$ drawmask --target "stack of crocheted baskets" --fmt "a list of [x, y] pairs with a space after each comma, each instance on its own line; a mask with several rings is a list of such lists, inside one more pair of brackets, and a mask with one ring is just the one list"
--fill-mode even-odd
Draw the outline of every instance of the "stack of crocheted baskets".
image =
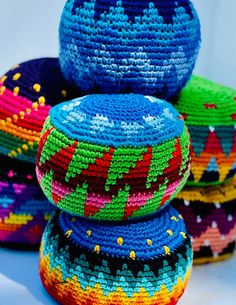
[[235, 128], [236, 116], [236, 90], [219, 85], [200, 77], [194, 76], [186, 87], [182, 91], [175, 107], [181, 112], [184, 117], [190, 133], [193, 147], [191, 173], [187, 185], [174, 201], [174, 205], [182, 214], [186, 222], [187, 227], [192, 237], [195, 263], [203, 263], [217, 261], [224, 259], [232, 255], [235, 249], [236, 235], [236, 180], [235, 176], [236, 172], [236, 132]]
[[35, 173], [35, 165], [36, 155], [40, 134], [45, 120], [52, 105], [66, 99], [67, 92], [73, 92], [64, 79], [59, 67], [58, 59], [45, 58], [25, 62], [14, 67], [0, 79], [0, 244], [6, 246], [35, 248], [39, 246], [43, 231], [53, 209], [41, 191], [38, 185]]
[[[191, 244], [181, 217], [172, 207], [166, 207], [169, 202], [183, 186], [188, 178], [190, 167], [190, 139], [182, 117], [165, 101], [133, 94], [111, 95], [103, 95], [87, 96], [53, 107], [43, 129], [37, 159], [37, 174], [39, 182], [47, 197], [65, 212], [57, 212], [48, 225], [43, 237], [40, 268], [41, 278], [47, 290], [62, 304], [99, 304], [102, 300], [106, 305], [114, 299], [120, 304], [128, 304], [137, 300], [154, 304], [161, 298], [160, 304], [168, 304], [172, 298], [174, 305], [183, 292], [190, 273], [192, 258]], [[132, 221], [132, 219], [152, 215], [151, 217]], [[88, 219], [74, 218], [74, 214]], [[64, 285], [57, 285], [58, 281]]]
[[91, 94], [52, 107], [43, 129], [39, 145], [36, 169], [38, 180], [46, 197], [59, 208], [46, 227], [42, 241], [40, 259], [40, 276], [47, 291], [61, 304], [115, 304], [119, 305], [146, 304], [175, 305], [184, 291], [191, 271], [192, 257], [191, 242], [182, 217], [169, 203], [182, 188], [188, 178], [190, 170], [190, 138], [182, 116], [169, 104], [160, 98], [171, 98], [176, 96], [190, 78], [200, 46], [200, 27], [197, 14], [190, 1], [155, 1], [68, 0], [62, 15], [60, 30], [60, 64], [65, 78], [84, 93]]

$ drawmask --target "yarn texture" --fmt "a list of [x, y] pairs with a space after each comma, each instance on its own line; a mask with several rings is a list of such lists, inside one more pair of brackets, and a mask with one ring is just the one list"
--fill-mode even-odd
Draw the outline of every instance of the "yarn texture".
[[75, 90], [70, 87], [64, 79], [60, 70], [57, 58], [41, 58], [28, 61], [14, 67], [8, 72], [0, 78], [0, 153], [8, 156], [12, 158], [16, 158], [25, 161], [35, 163], [37, 149], [41, 131], [45, 120], [52, 105], [69, 99], [78, 95]]
[[43, 283], [48, 292], [61, 304], [111, 304], [128, 305], [141, 303], [146, 304], [171, 304], [176, 304], [184, 291], [190, 274], [192, 259], [191, 243], [181, 216], [173, 208], [169, 206], [154, 217], [148, 218], [142, 221], [109, 225], [108, 223], [100, 223], [70, 216], [66, 213], [58, 211], [47, 226], [43, 236], [40, 259], [40, 275]]
[[49, 218], [54, 209], [49, 203], [42, 192], [37, 183], [34, 166], [29, 163], [11, 159], [1, 155], [0, 158], [1, 162], [0, 171], [0, 245], [23, 248], [35, 248], [39, 247], [43, 231]]
[[200, 26], [198, 16], [191, 2], [187, 0], [168, 0], [164, 1], [156, 0], [143, 0], [139, 1], [123, 0], [68, 0], [62, 14], [60, 26], [60, 64], [65, 77], [71, 84], [76, 85], [83, 93], [135, 93], [152, 95], [162, 98], [170, 98], [179, 93], [191, 76], [200, 47]]
[[236, 235], [236, 179], [232, 179], [219, 186], [197, 187], [185, 187], [183, 191], [178, 194], [176, 199], [172, 201], [173, 205], [183, 216], [188, 230], [192, 238], [194, 254], [194, 263], [197, 264], [217, 261], [225, 259], [232, 255], [235, 249]]
[[190, 144], [189, 135], [182, 117], [171, 105], [164, 101], [156, 98], [132, 94], [123, 94], [121, 95], [93, 95], [80, 98], [53, 107], [43, 129], [37, 157], [37, 176], [40, 184], [47, 198], [63, 210], [75, 215], [104, 220], [111, 220], [116, 221], [145, 216], [154, 213], [165, 206], [182, 188], [188, 178], [190, 167]]
[[196, 185], [203, 186], [211, 184], [218, 184], [235, 176], [236, 170], [236, 131], [235, 127], [236, 117], [236, 90], [226, 87], [220, 85], [198, 76], [193, 76], [187, 86], [182, 90], [179, 98], [175, 106], [184, 118], [190, 133], [193, 148], [192, 155], [191, 174], [188, 181], [188, 185]]

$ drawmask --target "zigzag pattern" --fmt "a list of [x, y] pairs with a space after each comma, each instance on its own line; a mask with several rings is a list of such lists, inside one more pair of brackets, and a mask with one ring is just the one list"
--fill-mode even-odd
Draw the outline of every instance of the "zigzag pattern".
[[[169, 24], [173, 24], [176, 13], [176, 7], [180, 7], [184, 8], [186, 12], [192, 20], [194, 18], [191, 3], [187, 0], [180, 0], [163, 2], [159, 0], [154, 0], [153, 3], [158, 10], [159, 16], [162, 16], [164, 23]], [[144, 10], [149, 8], [150, 4], [149, 0], [145, 0], [136, 3], [135, 8], [130, 4], [129, 0], [122, 0], [122, 6], [124, 9], [124, 11], [132, 22], [135, 22], [135, 17], [142, 16], [144, 12]], [[105, 0], [96, 0], [95, 3], [95, 17], [94, 15], [95, 20], [99, 20], [102, 14], [109, 11], [113, 7], [117, 6], [117, 0], [103, 1]], [[86, 0], [75, 0], [73, 6], [72, 10], [72, 14], [76, 15], [76, 9], [83, 8]]]
[[[72, 227], [72, 224], [61, 224], [60, 213], [56, 213], [54, 217], [49, 223], [44, 234], [41, 248], [40, 261], [40, 276], [45, 287], [48, 291], [55, 299], [64, 304], [114, 304], [129, 305], [138, 303], [145, 304], [173, 305], [177, 303], [185, 288], [190, 274], [192, 252], [191, 254], [190, 240], [182, 237], [181, 244], [175, 246], [175, 249], [166, 255], [156, 256], [155, 249], [150, 259], [129, 258], [125, 258], [121, 250], [120, 255], [111, 255], [109, 252], [114, 250], [109, 247], [106, 253], [105, 247], [109, 233], [105, 233], [103, 242], [104, 246], [100, 244], [101, 252], [97, 244], [94, 251], [83, 245], [81, 237], [73, 230], [69, 234], [66, 227]], [[142, 239], [142, 233], [135, 237], [139, 244]], [[129, 231], [128, 227], [124, 226], [123, 231]], [[145, 221], [143, 224], [136, 224], [141, 227], [146, 225]], [[151, 237], [157, 234], [150, 231]], [[166, 234], [166, 241], [171, 237]], [[78, 222], [73, 226], [78, 228]], [[81, 223], [81, 227], [83, 228], [85, 224]], [[93, 231], [89, 233], [93, 236]], [[87, 245], [91, 245], [91, 240]]]
[[227, 233], [229, 234], [223, 234], [221, 233], [219, 228], [209, 227], [208, 226], [207, 230], [198, 237], [197, 238], [193, 238], [193, 249], [196, 253], [200, 251], [202, 246], [208, 246], [210, 247], [213, 254], [214, 255], [221, 255], [224, 251], [231, 244], [235, 244], [236, 240], [236, 222], [232, 229]]
[[205, 203], [197, 200], [189, 201], [188, 195], [186, 200], [178, 199], [173, 200], [174, 207], [182, 214], [189, 232], [192, 238], [192, 241], [194, 253], [194, 259], [204, 263], [210, 259], [211, 262], [211, 258], [218, 259], [234, 252], [236, 240], [236, 210], [235, 199], [228, 201], [225, 197], [225, 202], [221, 204], [217, 203]]
[[38, 186], [36, 185], [19, 184], [15, 183], [0, 182], [0, 242], [7, 244], [18, 244], [23, 245], [39, 246], [43, 231], [51, 214], [54, 209], [46, 199]]
[[211, 127], [211, 131], [208, 127], [201, 127], [189, 126], [188, 128], [191, 136], [193, 148], [192, 159], [191, 174], [188, 183], [190, 185], [197, 184], [199, 185], [209, 183], [221, 183], [227, 179], [233, 177], [236, 173], [236, 166], [235, 162], [236, 158], [236, 131], [234, 126], [224, 127]]
[[188, 183], [190, 185], [195, 185], [204, 186], [210, 184], [220, 184], [226, 180], [235, 176], [236, 172], [236, 130], [235, 126], [236, 116], [236, 105], [235, 101], [236, 95], [236, 90], [218, 84], [198, 76], [192, 76], [191, 80], [182, 90], [175, 105], [178, 110], [183, 116], [188, 127], [191, 136], [193, 149], [191, 174]]
[[[183, 281], [179, 278], [176, 285], [170, 293], [164, 286], [151, 297], [144, 288], [140, 288], [140, 291], [134, 294], [132, 298], [128, 297], [124, 291], [118, 286], [114, 292], [107, 293], [103, 291], [100, 284], [97, 284], [93, 287], [88, 287], [84, 290], [79, 283], [78, 277], [76, 275], [71, 279], [67, 277], [64, 281], [59, 265], [54, 269], [50, 269], [50, 255], [47, 257], [41, 257], [40, 264], [40, 276], [45, 288], [52, 297], [57, 301], [66, 305], [76, 304], [74, 305], [95, 304], [99, 305], [108, 304], [130, 305], [134, 304], [163, 305], [175, 305], [183, 294], [188, 282], [190, 275], [190, 270], [188, 270], [187, 274]], [[61, 293], [60, 286], [63, 286], [63, 293]], [[76, 291], [76, 296], [74, 292], [74, 291]]]
[[191, 223], [194, 229], [191, 230], [191, 235], [194, 239], [201, 236], [206, 230], [212, 226], [212, 223], [217, 227], [221, 235], [225, 235], [229, 233], [234, 227], [236, 223], [236, 212], [235, 199], [224, 203], [219, 205], [214, 203], [208, 204], [197, 201], [190, 202], [186, 201], [185, 202], [181, 200], [175, 199], [173, 202], [174, 206], [180, 211], [180, 213], [184, 215], [187, 214], [188, 219], [186, 221], [191, 227]]
[[[108, 219], [119, 220], [151, 214], [155, 212], [169, 202], [179, 191], [187, 180], [189, 172], [189, 137], [186, 127], [181, 137], [166, 142], [158, 146], [135, 148], [128, 147], [116, 148], [74, 141], [65, 138], [65, 136], [53, 127], [48, 119], [43, 130], [37, 158], [37, 175], [43, 190], [49, 199], [59, 207], [74, 214], [101, 219]], [[163, 158], [159, 159], [162, 154]]]
[[60, 26], [60, 62], [62, 70], [67, 80], [76, 85], [85, 93], [138, 93], [161, 97], [167, 99], [177, 95], [189, 79], [195, 64], [200, 45], [200, 28], [198, 16], [191, 2], [187, 0], [168, 0], [164, 1], [154, 0], [135, 1], [135, 5], [128, 0], [117, 1], [113, 0], [71, 0], [66, 3], [62, 16]]

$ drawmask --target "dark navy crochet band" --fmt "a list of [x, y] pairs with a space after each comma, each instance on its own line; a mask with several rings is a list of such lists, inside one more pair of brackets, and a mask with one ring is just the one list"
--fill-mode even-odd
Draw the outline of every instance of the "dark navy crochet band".
[[[42, 96], [46, 97], [46, 103], [52, 106], [61, 101], [62, 101], [62, 97], [61, 90], [65, 88], [68, 95], [68, 99], [76, 96], [80, 94], [73, 88], [68, 85], [62, 75], [58, 61], [58, 58], [39, 58], [24, 62], [17, 66], [13, 69], [8, 71], [6, 81], [5, 79], [4, 84], [8, 89], [13, 91], [17, 84], [20, 86], [20, 95], [34, 102], [38, 101], [38, 99]], [[18, 74], [23, 76], [20, 77], [19, 84], [14, 80], [14, 75]], [[40, 90], [33, 90], [35, 84], [40, 84]], [[56, 91], [57, 87], [59, 89]]]
[[[192, 20], [193, 17], [192, 8], [189, 1], [187, 0], [165, 1], [167, 0], [155, 0], [151, 2], [153, 2], [158, 9], [159, 15], [163, 17], [164, 23], [173, 24], [173, 16], [175, 15], [175, 11], [176, 7], [180, 6], [184, 7], [187, 13]], [[133, 5], [130, 7], [131, 0], [123, 0], [122, 2], [125, 12], [128, 16], [130, 21], [134, 21], [135, 17], [143, 15], [143, 10], [148, 8], [150, 1], [145, 0], [139, 1], [133, 1]], [[110, 7], [115, 7], [118, 0], [112, 0], [108, 1], [106, 0], [97, 0], [95, 4], [95, 20], [99, 20], [102, 14], [109, 11]], [[72, 13], [76, 15], [76, 8], [82, 8], [87, 0], [75, 0], [73, 8]], [[167, 9], [171, 12], [167, 15]]]
[[197, 14], [191, 2], [187, 0], [138, 1], [122, 0], [68, 0], [62, 15], [60, 27], [60, 65], [67, 80], [74, 85], [78, 86], [82, 92], [87, 93], [136, 93], [152, 95], [164, 98], [171, 98], [179, 92], [189, 79], [193, 70], [200, 46], [200, 26]]
[[109, 145], [113, 147], [126, 146], [134, 147], [138, 146], [160, 144], [170, 139], [172, 139], [181, 135], [184, 127], [182, 118], [172, 105], [162, 100], [152, 97], [145, 97], [141, 95], [131, 94], [109, 95], [101, 95], [97, 94], [78, 98], [71, 101], [60, 104], [52, 108], [50, 112], [50, 116], [52, 125], [71, 139], [79, 141], [83, 141], [101, 145]]

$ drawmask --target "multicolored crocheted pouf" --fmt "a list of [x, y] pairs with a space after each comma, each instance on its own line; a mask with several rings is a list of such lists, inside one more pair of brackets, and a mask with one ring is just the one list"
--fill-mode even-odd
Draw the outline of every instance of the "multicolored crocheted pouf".
[[74, 97], [78, 97], [78, 93], [67, 84], [63, 77], [59, 67], [58, 59], [54, 58], [42, 58], [25, 62], [13, 68], [0, 79], [0, 153], [13, 158], [17, 158], [29, 162], [35, 162], [35, 158], [37, 150], [40, 134], [45, 120], [52, 105]]
[[77, 85], [84, 93], [135, 93], [152, 95], [164, 98], [169, 98], [178, 94], [190, 77], [193, 70], [200, 46], [200, 26], [197, 14], [190, 0], [168, 0], [164, 1], [154, 0], [141, 0], [137, 1], [127, 0], [68, 0], [63, 11], [60, 27], [60, 64], [67, 81]]
[[126, 219], [140, 217], [154, 213], [166, 205], [181, 190], [189, 175], [190, 165], [190, 145], [189, 134], [182, 117], [169, 103], [155, 98], [132, 94], [124, 94], [120, 95], [91, 95], [76, 99], [53, 107], [43, 129], [37, 157], [37, 174], [40, 184], [48, 199], [56, 204], [59, 208], [72, 214], [103, 220], [109, 220], [118, 221]]
[[235, 251], [236, 233], [236, 179], [233, 179], [220, 186], [211, 186], [203, 188], [193, 187], [185, 188], [172, 202], [174, 206], [183, 216], [188, 230], [192, 238], [194, 254], [194, 263], [198, 264], [222, 260], [228, 258]]
[[176, 107], [184, 117], [190, 133], [193, 147], [191, 173], [188, 183], [190, 185], [199, 185], [216, 184], [221, 183], [235, 175], [236, 171], [236, 130], [235, 126], [236, 122], [236, 90], [219, 85], [200, 77], [194, 75], [188, 85], [183, 89], [177, 102]]
[[57, 212], [47, 226], [43, 236], [40, 259], [40, 274], [43, 284], [50, 295], [61, 304], [72, 304], [76, 305], [91, 304], [109, 304], [130, 305], [134, 304], [165, 305], [176, 304], [184, 291], [191, 271], [192, 256], [191, 243], [181, 216], [170, 205], [154, 217], [139, 221], [128, 222], [114, 225], [75, 218], [64, 212]]
[[34, 166], [29, 163], [11, 159], [7, 157], [0, 155], [0, 235], [0, 245], [24, 248], [37, 248], [39, 246], [43, 231], [50, 216], [54, 209], [54, 208], [45, 197], [37, 183]]

